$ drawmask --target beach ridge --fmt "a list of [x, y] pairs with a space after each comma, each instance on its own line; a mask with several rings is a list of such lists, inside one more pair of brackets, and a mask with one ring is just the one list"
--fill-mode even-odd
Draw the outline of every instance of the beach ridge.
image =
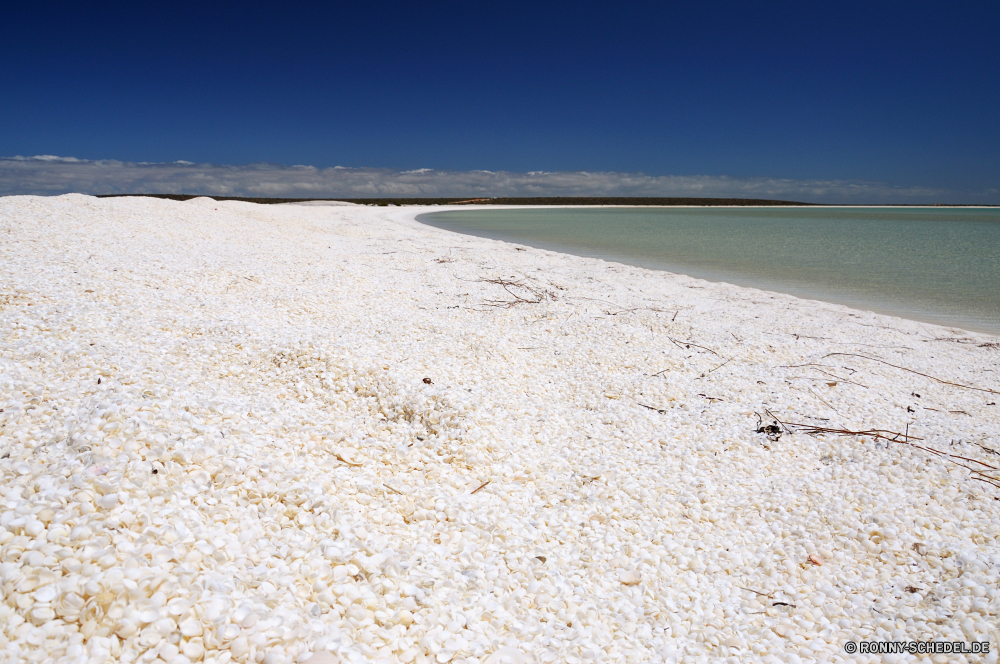
[[857, 640], [988, 640], [1000, 650], [1000, 438], [1000, 345], [996, 337], [900, 319], [828, 303], [443, 231], [417, 222], [417, 214], [448, 208], [266, 205], [209, 199], [98, 198], [75, 195], [0, 197], [0, 647], [15, 659], [88, 657], [92, 660], [298, 663], [325, 652], [335, 661], [443, 662], [554, 661], [665, 662], [691, 657], [836, 661]]

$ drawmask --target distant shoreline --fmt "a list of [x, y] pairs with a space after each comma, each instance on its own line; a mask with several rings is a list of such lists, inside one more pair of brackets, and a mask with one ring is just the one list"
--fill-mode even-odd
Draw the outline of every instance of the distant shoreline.
[[364, 205], [387, 206], [422, 205], [504, 205], [547, 206], [641, 206], [664, 207], [772, 207], [780, 206], [825, 207], [955, 207], [994, 208], [1000, 205], [960, 204], [827, 204], [765, 199], [669, 197], [549, 197], [447, 198], [281, 198], [212, 196], [198, 194], [144, 194], [111, 194], [97, 195], [98, 198], [133, 197], [148, 197], [179, 201], [185, 201], [200, 197], [206, 197], [221, 201], [237, 201], [268, 204], [300, 203], [318, 201], [336, 201]]

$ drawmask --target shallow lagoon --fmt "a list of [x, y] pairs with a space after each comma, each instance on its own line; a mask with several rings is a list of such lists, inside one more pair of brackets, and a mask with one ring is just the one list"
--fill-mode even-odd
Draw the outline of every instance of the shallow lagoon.
[[741, 208], [607, 208], [473, 209], [423, 214], [417, 220], [430, 225], [457, 232], [662, 270], [832, 302], [918, 320], [1000, 335], [1000, 208], [767, 207]]

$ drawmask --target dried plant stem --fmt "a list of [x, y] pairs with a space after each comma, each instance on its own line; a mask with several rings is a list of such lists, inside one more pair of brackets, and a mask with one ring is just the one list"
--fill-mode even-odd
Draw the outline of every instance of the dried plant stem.
[[725, 357], [717, 352], [711, 349], [694, 343], [689, 341], [679, 341], [674, 339], [670, 337], [666, 337], [673, 343], [680, 348], [685, 348], [691, 346], [705, 350], [719, 357]]
[[923, 445], [916, 444], [910, 441], [920, 441], [924, 439], [902, 433], [876, 429], [857, 431], [840, 428], [821, 427], [809, 424], [782, 422], [768, 410], [764, 411], [772, 418], [788, 433], [803, 433], [808, 435], [831, 434], [845, 436], [869, 436], [877, 440], [884, 440], [888, 442], [908, 445], [915, 448], [923, 450], [941, 457], [950, 462], [966, 469], [978, 476], [974, 478], [1000, 488], [1000, 479], [987, 475], [985, 471], [977, 470], [957, 461], [955, 459], [981, 465], [992, 472], [1000, 472], [1000, 468], [991, 465], [977, 460], [945, 452]]
[[994, 390], [966, 385], [941, 379], [904, 367], [893, 364], [877, 358], [858, 354], [846, 353], [832, 353], [823, 357], [838, 356], [851, 356], [866, 359], [877, 362], [930, 379], [939, 383], [961, 388], [993, 394], [1000, 394], [1000, 393]]
[[[533, 287], [523, 282], [513, 281], [501, 278], [493, 279], [482, 279], [481, 282], [494, 284], [501, 286], [510, 295], [515, 299], [511, 300], [493, 300], [485, 302], [490, 306], [510, 308], [520, 304], [539, 304], [548, 299], [556, 299], [553, 293]], [[530, 293], [531, 297], [524, 297], [511, 289], [519, 289], [520, 291]]]

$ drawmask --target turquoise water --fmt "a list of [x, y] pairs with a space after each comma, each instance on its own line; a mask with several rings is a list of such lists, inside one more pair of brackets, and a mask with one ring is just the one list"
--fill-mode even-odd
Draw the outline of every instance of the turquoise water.
[[617, 208], [462, 210], [419, 215], [419, 222], [452, 231], [629, 264], [833, 302], [907, 318], [1000, 335], [1000, 208], [818, 208]]

